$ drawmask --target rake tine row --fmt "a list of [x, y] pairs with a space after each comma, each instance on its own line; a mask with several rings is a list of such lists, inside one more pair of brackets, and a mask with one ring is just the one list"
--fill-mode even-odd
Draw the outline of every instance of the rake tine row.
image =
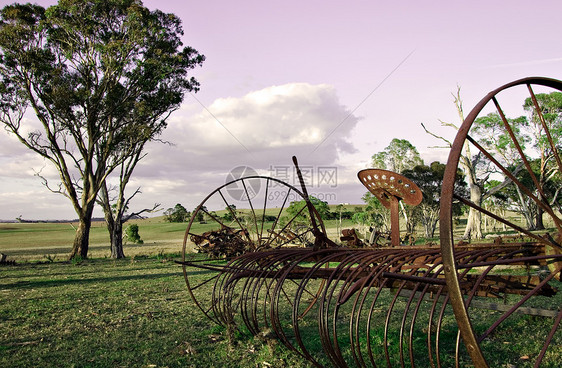
[[[331, 248], [321, 250], [303, 249], [281, 249], [244, 254], [230, 261], [228, 265], [222, 268], [213, 288], [211, 318], [223, 325], [249, 331], [253, 335], [273, 333], [284, 345], [320, 367], [330, 363], [339, 367], [413, 367], [418, 366], [449, 367], [467, 357], [461, 346], [458, 328], [453, 318], [439, 248], [400, 248], [361, 249]], [[508, 293], [522, 295], [526, 298], [551, 293], [546, 281], [527, 277], [502, 276], [492, 272], [498, 264], [514, 263], [519, 259], [531, 260], [537, 265], [556, 260], [558, 256], [540, 257], [537, 248], [508, 246], [504, 247], [476, 247], [457, 250], [457, 261], [461, 270], [459, 278], [467, 306], [480, 296], [491, 297]], [[482, 336], [483, 340], [519, 307], [515, 306], [508, 310]], [[551, 336], [544, 344], [546, 350], [550, 342]], [[484, 265], [476, 268], [470, 264]]]

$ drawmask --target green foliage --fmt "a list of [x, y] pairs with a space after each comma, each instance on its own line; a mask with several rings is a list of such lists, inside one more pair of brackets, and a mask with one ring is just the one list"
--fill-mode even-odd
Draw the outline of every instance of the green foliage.
[[406, 139], [402, 139], [394, 138], [386, 148], [382, 151], [373, 155], [372, 158], [372, 167], [379, 169], [384, 169], [396, 172], [401, 173], [406, 169], [412, 168], [415, 166], [423, 164], [423, 162], [417, 149]]
[[[497, 112], [495, 112], [476, 119], [473, 124], [472, 130], [473, 134], [479, 143], [489, 151], [497, 153], [502, 159], [503, 163], [512, 164], [519, 158], [519, 154], [513, 140], [505, 129], [503, 120]], [[525, 134], [525, 128], [529, 126], [526, 117], [522, 116], [514, 119], [506, 118], [510, 124], [512, 131], [524, 151], [524, 149], [531, 139]]]
[[83, 257], [79, 255], [76, 255], [70, 259], [72, 264], [75, 265], [79, 265], [83, 263], [84, 262], [84, 258]]
[[[412, 209], [412, 215], [418, 218], [424, 226], [425, 232], [425, 236], [429, 238], [433, 237], [439, 217], [440, 202], [442, 183], [446, 165], [435, 161], [428, 166], [424, 165], [419, 165], [413, 168], [404, 171], [403, 175], [414, 182], [421, 190], [423, 194], [422, 203]], [[467, 185], [464, 180], [464, 176], [459, 169], [456, 180], [455, 187], [456, 194], [466, 195], [466, 189]], [[462, 207], [460, 203], [455, 203], [453, 206], [453, 216], [458, 215], [462, 212]]]
[[141, 238], [139, 234], [139, 228], [137, 224], [131, 224], [125, 229], [125, 233], [128, 240], [135, 244], [143, 244], [144, 242]]
[[390, 225], [390, 210], [384, 207], [378, 199], [371, 193], [367, 191], [361, 199], [366, 203], [365, 211], [368, 215], [369, 224], [375, 228], [380, 231], [385, 231], [389, 229]]
[[236, 207], [234, 204], [230, 204], [225, 208], [225, 212], [223, 216], [223, 219], [226, 221], [233, 221], [236, 214]]
[[[304, 200], [291, 202], [287, 209], [287, 213], [292, 217], [303, 220], [310, 218], [306, 203], [306, 200], [302, 199]], [[310, 201], [322, 219], [327, 219], [331, 214], [330, 209], [327, 202], [322, 201], [315, 197], [311, 196]]]
[[[191, 47], [182, 47], [182, 35], [181, 20], [174, 15], [146, 9], [139, 0], [62, 0], [45, 10], [42, 6], [27, 4], [9, 5], [0, 10], [0, 122], [28, 148], [52, 163], [60, 174], [60, 193], [70, 199], [84, 227], [89, 225], [94, 201], [109, 174], [127, 160], [142, 157], [144, 144], [160, 135], [166, 126], [169, 113], [180, 106], [186, 91], [198, 91], [199, 83], [187, 72], [203, 63], [204, 57]], [[87, 231], [79, 231], [74, 247], [83, 257], [87, 257]], [[23, 118], [26, 110], [31, 106], [43, 130], [33, 130]], [[81, 176], [76, 180], [74, 166]]]
[[209, 216], [205, 214], [208, 211], [206, 206], [202, 206], [198, 209], [200, 210], [194, 210], [194, 217], [195, 215], [194, 221], [197, 222], [201, 223], [205, 222], [206, 216]]
[[191, 213], [186, 210], [185, 207], [178, 203], [173, 207], [175, 208], [169, 208], [164, 212], [165, 220], [169, 222], [186, 222], [191, 217]]

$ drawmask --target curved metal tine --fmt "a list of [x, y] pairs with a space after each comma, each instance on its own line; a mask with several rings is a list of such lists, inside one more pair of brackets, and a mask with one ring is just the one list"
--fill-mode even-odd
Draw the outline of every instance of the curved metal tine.
[[[269, 326], [267, 306], [271, 303], [271, 294], [272, 286], [276, 279], [272, 273], [277, 273], [284, 260], [279, 258], [280, 254], [272, 254], [271, 259], [267, 264], [260, 264], [259, 268], [261, 272], [253, 278], [253, 284], [249, 299], [251, 302], [251, 320], [254, 326], [256, 332], [254, 334], [256, 335], [261, 332], [259, 325], [260, 307], [264, 327], [268, 328]], [[265, 295], [261, 294], [265, 291]]]
[[550, 205], [544, 203], [544, 201], [539, 200], [529, 189], [518, 180], [515, 177], [511, 172], [500, 163], [484, 148], [479, 144], [468, 134], [465, 138], [469, 141], [491, 161], [520, 189], [539, 206], [549, 214], [553, 217], [553, 219], [559, 228], [561, 221], [554, 213]]
[[[359, 314], [362, 311], [368, 296], [372, 288], [376, 289], [369, 307], [366, 324], [367, 350], [368, 357], [371, 364], [376, 367], [377, 363], [375, 360], [371, 342], [371, 328], [373, 319], [374, 311], [382, 291], [386, 289], [389, 279], [382, 276], [389, 266], [393, 264], [402, 254], [389, 253], [393, 251], [392, 249], [378, 253], [378, 256], [382, 256], [382, 261], [378, 264], [370, 271], [371, 277], [368, 283], [363, 287], [362, 296], [359, 305]], [[359, 333], [360, 315], [356, 314], [355, 327], [355, 337], [357, 340], [360, 338]], [[381, 348], [386, 350], [386, 345]], [[387, 341], [383, 341], [383, 345], [385, 345]], [[386, 334], [386, 323], [384, 327]], [[363, 362], [362, 353], [361, 355], [361, 359]], [[359, 295], [356, 298], [358, 301]], [[387, 359], [387, 364], [390, 364]]]
[[216, 280], [213, 286], [213, 289], [211, 293], [211, 304], [209, 310], [210, 312], [212, 309], [214, 317], [219, 321], [219, 325], [228, 326], [230, 323], [224, 311], [225, 308], [224, 303], [226, 303], [224, 292], [225, 283], [231, 275], [231, 272], [221, 272], [219, 276]]
[[482, 207], [477, 205], [473, 202], [460, 196], [456, 194], [453, 194], [453, 197], [468, 206], [474, 208], [484, 214], [495, 219], [496, 220], [509, 226], [515, 230], [528, 236], [542, 243], [546, 242], [554, 247], [560, 248], [562, 246], [557, 243], [551, 238], [545, 238], [537, 235], [511, 222], [504, 219], [504, 218], [497, 215], [487, 210]]
[[[239, 219], [235, 212], [236, 211], [233, 211], [230, 205], [226, 199], [225, 198], [221, 190], [219, 188], [218, 192], [222, 199], [226, 205], [226, 206], [240, 228], [241, 229], [245, 229], [245, 227], [241, 224]], [[243, 232], [247, 239], [250, 244], [253, 244], [252, 240], [248, 231], [243, 231]], [[205, 210], [205, 214], [209, 212]]]
[[[434, 295], [434, 300], [431, 307], [428, 315], [427, 334], [427, 345], [429, 362], [431, 367], [434, 368], [436, 363], [438, 368], [442, 367], [441, 366], [439, 360], [439, 339], [441, 332], [441, 328], [440, 328], [442, 321], [438, 319], [435, 329], [435, 343], [436, 347], [435, 352], [435, 359], [432, 347], [432, 333], [434, 316], [436, 312], [437, 308], [436, 307], [443, 294], [442, 307], [447, 304], [448, 300], [448, 295], [444, 293], [445, 285], [439, 287], [437, 291]], [[425, 287], [429, 287], [429, 283], [428, 285]], [[442, 318], [442, 314], [440, 318]]]
[[[365, 361], [360, 343], [361, 338], [360, 334], [361, 318], [368, 296], [372, 296], [371, 306], [367, 311], [365, 324], [366, 330], [366, 348], [369, 361], [376, 367], [373, 358], [373, 354], [370, 335], [371, 331], [371, 319], [373, 315], [373, 309], [386, 283], [386, 279], [380, 284], [380, 276], [384, 271], [387, 264], [394, 256], [383, 250], [377, 250], [373, 257], [367, 258], [361, 263], [367, 265], [373, 265], [370, 270], [370, 276], [366, 278], [364, 283], [355, 298], [352, 310], [352, 318], [350, 322], [350, 336], [352, 336], [356, 343], [352, 345], [352, 351], [354, 359], [358, 365], [363, 366], [367, 365]], [[374, 293], [371, 292], [372, 287], [376, 289]]]
[[[224, 300], [223, 307], [225, 319], [234, 322], [233, 316], [234, 317], [238, 308], [243, 309], [244, 307], [244, 296], [248, 286], [247, 285], [255, 276], [255, 270], [258, 266], [256, 260], [256, 253], [250, 252], [243, 255], [233, 260], [232, 263], [236, 262], [236, 267], [232, 267], [228, 273], [228, 276], [220, 289], [225, 295], [221, 300]], [[262, 256], [259, 259], [261, 263], [269, 261], [267, 257]]]
[[[373, 319], [374, 311], [382, 291], [385, 289], [389, 279], [382, 276], [385, 271], [401, 262], [405, 261], [404, 257], [408, 257], [407, 252], [399, 251], [394, 249], [382, 250], [377, 250], [373, 257], [361, 263], [364, 265], [373, 265], [369, 271], [370, 276], [365, 278], [359, 293], [356, 294], [353, 306], [353, 318], [350, 322], [350, 331], [352, 338], [356, 341], [355, 346], [358, 353], [353, 357], [362, 363], [362, 367], [366, 365], [359, 342], [361, 338], [359, 328], [361, 324], [362, 312], [368, 297], [373, 297], [366, 317], [366, 329], [367, 353], [369, 361], [374, 366], [378, 366], [375, 360], [371, 342], [371, 327]], [[385, 352], [387, 364], [390, 364], [389, 359]], [[376, 290], [373, 295], [370, 290], [374, 288]], [[387, 327], [386, 322], [384, 327], [386, 335]], [[385, 338], [383, 345], [388, 342]], [[382, 349], [387, 349], [384, 345]]]
[[[342, 291], [346, 289], [346, 285], [354, 281], [352, 273], [348, 272], [356, 265], [359, 259], [363, 255], [362, 251], [355, 252], [343, 249], [341, 251], [344, 256], [330, 275], [326, 282], [326, 286], [324, 289], [319, 307], [319, 322], [320, 334], [324, 350], [332, 362], [337, 366], [347, 367], [339, 345], [337, 332], [339, 319], [339, 311], [343, 304], [340, 297]], [[332, 322], [331, 330], [329, 324], [330, 318]], [[337, 291], [338, 298], [333, 298]], [[333, 304], [333, 311], [330, 310]], [[348, 276], [344, 278], [346, 272]], [[331, 302], [335, 299], [335, 303]]]
[[262, 235], [259, 231], [258, 225], [257, 222], [257, 217], [249, 194], [248, 191], [247, 187], [245, 183], [245, 179], [241, 179], [242, 183], [247, 200], [251, 210], [253, 216], [254, 224], [256, 230], [257, 240], [258, 246], [259, 244], [260, 246], [262, 237], [260, 236]]
[[[299, 259], [299, 261], [294, 263], [291, 267], [298, 267], [299, 263], [306, 262], [309, 258], [315, 261], [301, 280], [295, 294], [295, 300], [291, 316], [293, 327], [293, 331], [295, 335], [295, 339], [304, 356], [316, 365], [321, 365], [318, 359], [313, 356], [312, 352], [308, 349], [301, 333], [301, 323], [308, 314], [317, 303], [319, 296], [326, 284], [325, 280], [320, 281], [320, 286], [315, 295], [308, 290], [310, 282], [316, 281], [314, 277], [318, 270], [329, 267], [330, 263], [338, 260], [340, 255], [336, 253], [321, 250], [314, 252], [309, 252], [307, 256]], [[303, 302], [303, 296], [306, 294], [313, 296], [312, 302]], [[306, 304], [304, 310], [301, 314], [300, 308], [301, 304]]]
[[[271, 273], [276, 271], [280, 262], [279, 258], [279, 254], [272, 252], [267, 252], [268, 257], [266, 262], [262, 261], [255, 263], [257, 272], [252, 279], [252, 283], [251, 288], [248, 288], [249, 292], [248, 297], [250, 307], [246, 309], [250, 311], [248, 319], [247, 326], [250, 322], [253, 326], [253, 334], [256, 335], [261, 332], [260, 325], [260, 313], [261, 315], [264, 328], [269, 328], [269, 323], [267, 317], [267, 306], [271, 299], [270, 292], [271, 286], [275, 279], [270, 277]], [[259, 253], [255, 253], [256, 259], [263, 256]], [[263, 291], [265, 291], [265, 295], [261, 295]]]
[[237, 262], [239, 264], [234, 267], [230, 268], [228, 272], [221, 273], [222, 277], [218, 278], [214, 286], [212, 296], [212, 302], [213, 312], [217, 317], [225, 326], [236, 327], [233, 317], [234, 313], [232, 307], [234, 290], [239, 279], [237, 275], [242, 272], [243, 267], [241, 263], [243, 263], [244, 259], [234, 259], [231, 263]]
[[[239, 308], [239, 313], [242, 320], [251, 334], [255, 335], [260, 332], [255, 320], [251, 318], [252, 314], [254, 300], [251, 292], [256, 281], [259, 278], [257, 269], [257, 265], [255, 261], [255, 253], [247, 253], [240, 258], [244, 258], [245, 262], [244, 267], [246, 274], [240, 275], [244, 282], [240, 288], [239, 301], [238, 306], [229, 306], [229, 308]], [[269, 257], [264, 257], [261, 261], [261, 266], [270, 261]], [[240, 281], [237, 276], [233, 276], [238, 278], [234, 280], [237, 284]], [[231, 313], [237, 313], [234, 309]], [[231, 283], [229, 282], [229, 287]]]
[[[414, 333], [417, 317], [422, 305], [424, 299], [427, 294], [430, 284], [426, 283], [422, 290], [421, 290], [417, 296], [417, 300], [418, 299], [413, 312], [411, 321], [410, 326], [408, 342], [411, 366], [414, 367], [415, 365], [415, 359], [413, 349], [414, 337]], [[434, 253], [431, 258], [426, 259], [426, 264], [431, 264], [431, 265], [422, 276], [429, 277], [431, 276], [436, 278], [442, 272], [443, 266], [440, 261], [441, 257], [440, 253]], [[418, 284], [412, 292], [410, 299], [413, 299], [416, 295], [417, 289], [420, 284]], [[433, 359], [429, 355], [430, 360]], [[444, 287], [442, 285], [441, 289]]]
[[[267, 294], [263, 301], [260, 297], [261, 286], [267, 281], [268, 275], [277, 262], [277, 254], [268, 252], [267, 254], [259, 253], [249, 253], [244, 257], [250, 260], [246, 263], [245, 268], [252, 271], [250, 276], [245, 279], [240, 297], [239, 310], [244, 323], [252, 334], [257, 335], [261, 332], [258, 314], [257, 312], [261, 304], [267, 303]], [[264, 324], [267, 328], [267, 320], [264, 318]]]
[[[271, 261], [266, 265], [261, 266], [262, 271], [255, 285], [255, 290], [252, 295], [253, 303], [252, 315], [254, 320], [258, 321], [259, 315], [259, 303], [261, 303], [261, 314], [264, 326], [268, 328], [271, 324], [269, 311], [271, 307], [273, 284], [278, 281], [275, 275], [282, 266], [285, 261], [281, 256], [284, 256], [281, 254], [275, 254]], [[266, 293], [262, 296], [261, 296], [262, 292]]]
[[527, 84], [527, 86], [531, 96], [535, 110], [540, 120], [544, 131], [558, 166], [558, 171], [562, 173], [562, 160], [559, 154], [558, 155], [558, 150], [553, 140], [543, 115], [542, 110], [539, 105], [535, 95], [532, 88], [530, 84]]
[[[455, 260], [457, 264], [471, 264], [476, 260], [483, 257], [491, 251], [495, 251], [492, 249], [486, 249], [482, 250], [469, 250], [457, 252], [455, 256]], [[461, 328], [457, 325], [458, 329], [457, 333], [457, 337], [455, 345], [455, 366], [459, 367], [460, 362], [461, 332]], [[441, 329], [447, 306], [449, 305], [449, 297], [447, 292], [440, 311], [437, 327], [437, 331], [441, 331]], [[435, 345], [436, 351], [436, 358], [438, 366], [442, 368], [440, 342], [440, 333], [436, 337]], [[457, 276], [460, 280], [469, 273], [469, 269], [465, 269]], [[451, 300], [451, 305], [457, 302], [464, 303], [464, 300], [456, 301]]]
[[[341, 350], [347, 351], [347, 348], [341, 349], [338, 336], [338, 323], [341, 319], [339, 316], [343, 313], [348, 313], [349, 317], [343, 316], [349, 319], [348, 333], [352, 356], [357, 365], [361, 366], [361, 358], [358, 357], [357, 348], [354, 343], [359, 344], [358, 340], [354, 339], [354, 319], [357, 302], [351, 303], [351, 310], [342, 311], [353, 294], [361, 291], [361, 287], [368, 281], [368, 277], [362, 274], [370, 268], [372, 257], [369, 257], [372, 251], [364, 250], [342, 250], [348, 254], [345, 259], [341, 262], [332, 274], [332, 279], [331, 281], [334, 285], [328, 295], [328, 299], [325, 322], [324, 329], [326, 333], [326, 340], [334, 358], [334, 363], [337, 361], [345, 365], [345, 359]], [[331, 340], [328, 325], [328, 319], [329, 307], [332, 303], [336, 290], [338, 290], [333, 309], [332, 316], [332, 333], [333, 337]]]
[[492, 99], [492, 100], [504, 124], [504, 126], [517, 150], [521, 159], [525, 166], [535, 186], [543, 198], [545, 197], [541, 187], [538, 180], [535, 175], [525, 154], [515, 135], [508, 122], [506, 117], [495, 96]]
[[[387, 266], [397, 255], [389, 252], [390, 250], [377, 250], [372, 257], [363, 259], [362, 264], [372, 266], [369, 270], [370, 276], [366, 278], [355, 298], [352, 311], [352, 319], [350, 322], [350, 332], [356, 342], [355, 345], [356, 350], [352, 351], [355, 359], [358, 365], [363, 366], [367, 365], [365, 361], [360, 343], [361, 337], [360, 327], [362, 326], [362, 318], [366, 320], [364, 324], [366, 329], [366, 347], [368, 359], [372, 365], [376, 367], [376, 364], [373, 358], [373, 351], [371, 345], [371, 324], [374, 308], [383, 289], [388, 279], [383, 279], [381, 284], [381, 276]], [[363, 311], [370, 295], [372, 299], [371, 303], [366, 315], [362, 317]], [[371, 292], [371, 288], [375, 288], [375, 293]], [[374, 253], [370, 250], [368, 254]], [[346, 295], [350, 292], [346, 290]]]
[[[307, 359], [306, 353], [298, 349], [287, 335], [285, 331], [286, 329], [281, 320], [281, 312], [283, 312], [281, 302], [285, 297], [281, 297], [281, 292], [285, 293], [283, 285], [290, 273], [287, 271], [291, 270], [298, 265], [299, 261], [307, 253], [300, 252], [293, 250], [287, 250], [282, 253], [290, 256], [283, 260], [285, 267], [276, 274], [277, 282], [273, 290], [270, 310], [271, 322], [272, 326], [280, 340], [289, 348]], [[296, 303], [296, 296], [291, 303], [289, 302], [293, 311]], [[294, 333], [296, 328], [293, 324], [292, 328]], [[297, 340], [298, 346], [302, 343]]]
[[[385, 333], [384, 337], [385, 345], [385, 352], [387, 359], [387, 361], [390, 365], [390, 355], [388, 349], [388, 331], [390, 326], [392, 313], [397, 302], [401, 292], [404, 288], [408, 281], [404, 280], [400, 284], [394, 297], [390, 303], [388, 309], [387, 315], [385, 323]], [[393, 269], [397, 269], [399, 270], [405, 265], [413, 263], [418, 257], [422, 256], [425, 250], [421, 250], [412, 254], [404, 254], [403, 258], [400, 263], [394, 266], [388, 265], [388, 268], [393, 267], [388, 271], [393, 272]], [[402, 323], [399, 332], [399, 358], [401, 366], [404, 367], [405, 364], [404, 361], [403, 340], [402, 340], [404, 324]], [[406, 314], [408, 310], [404, 310], [404, 314]], [[402, 321], [403, 322], [405, 317], [403, 317]]]

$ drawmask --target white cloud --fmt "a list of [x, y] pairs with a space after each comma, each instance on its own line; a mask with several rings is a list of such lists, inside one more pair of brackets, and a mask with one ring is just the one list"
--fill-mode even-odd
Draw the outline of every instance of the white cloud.
[[[153, 203], [161, 203], [165, 209], [181, 202], [186, 208], [194, 208], [206, 195], [225, 182], [228, 172], [236, 166], [247, 165], [266, 175], [271, 174], [271, 168], [281, 166], [292, 168], [291, 156], [296, 155], [301, 165], [312, 167], [335, 165], [342, 153], [351, 153], [355, 150], [353, 144], [348, 141], [359, 119], [353, 115], [340, 102], [334, 87], [326, 84], [289, 83], [284, 85], [274, 86], [251, 92], [241, 97], [220, 98], [194, 112], [194, 104], [187, 95], [185, 104], [170, 117], [169, 124], [161, 138], [174, 145], [153, 142], [146, 147], [147, 156], [139, 163], [129, 187], [130, 194], [140, 186], [142, 192], [130, 203], [133, 210], [151, 207]], [[7, 213], [0, 213], [0, 218], [13, 218], [21, 214], [26, 218], [68, 218], [72, 212], [69, 201], [62, 196], [56, 197], [41, 186], [38, 177], [27, 181], [36, 184], [32, 192], [28, 187], [26, 194], [18, 195], [18, 188], [5, 183], [4, 191], [21, 198], [16, 202], [9, 200], [7, 196], [0, 197], [3, 204], [11, 203], [18, 209]], [[0, 172], [0, 176], [4, 180], [34, 175], [32, 169], [38, 170], [46, 164], [41, 159], [10, 141], [12, 149], [2, 152], [2, 159], [7, 164]], [[34, 207], [33, 202], [39, 198], [49, 204], [51, 209]], [[50, 177], [57, 172], [47, 162], [43, 172]]]
[[[204, 110], [187, 120], [184, 116], [179, 115], [171, 119], [169, 127], [165, 135], [169, 137], [176, 143], [180, 137], [183, 144], [190, 144], [185, 149], [195, 153], [207, 154], [210, 148], [219, 147], [223, 150], [256, 152], [264, 149], [296, 147], [319, 144], [349, 113], [345, 107], [340, 104], [334, 88], [328, 85], [312, 85], [304, 83], [293, 83], [279, 86], [275, 86], [252, 92], [240, 98], [231, 97], [217, 99]], [[346, 128], [353, 127], [357, 120], [353, 117]]]

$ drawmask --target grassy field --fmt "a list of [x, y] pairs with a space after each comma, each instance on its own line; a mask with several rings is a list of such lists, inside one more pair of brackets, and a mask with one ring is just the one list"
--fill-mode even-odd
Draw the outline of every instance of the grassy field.
[[[126, 260], [110, 260], [107, 231], [102, 222], [94, 224], [91, 234], [90, 259], [80, 262], [66, 262], [71, 246], [75, 224], [0, 224], [0, 252], [6, 253], [17, 264], [0, 266], [0, 367], [298, 367], [311, 367], [309, 363], [274, 340], [267, 340], [238, 333], [233, 335], [208, 320], [192, 302], [188, 294], [181, 267], [172, 261], [179, 258], [187, 224], [172, 224], [163, 222], [161, 217], [137, 221], [144, 245], [125, 245]], [[500, 335], [502, 350], [492, 356], [494, 367], [518, 368], [530, 366], [529, 362], [522, 360], [527, 344], [535, 340], [544, 342], [544, 336], [536, 335], [534, 330], [525, 329], [529, 324], [539, 326], [540, 320], [526, 317], [515, 321]], [[562, 355], [559, 332], [544, 366], [557, 368]], [[336, 226], [334, 221], [325, 224], [334, 239]], [[505, 365], [501, 362], [509, 355], [518, 363]], [[424, 349], [424, 341], [420, 338], [420, 352]], [[454, 327], [455, 323], [451, 312], [449, 322]], [[344, 223], [343, 227], [351, 227], [351, 223]], [[526, 338], [519, 338], [523, 330]], [[454, 342], [454, 329], [450, 338]]]
[[[6, 254], [11, 258], [19, 261], [32, 260], [45, 260], [49, 259], [64, 260], [71, 250], [76, 224], [70, 223], [1, 223], [0, 228], [0, 251]], [[139, 225], [139, 233], [144, 242], [141, 246], [129, 243], [124, 246], [126, 256], [147, 255], [154, 255], [166, 253], [176, 253], [181, 251], [186, 225], [185, 223], [172, 223], [164, 222], [161, 217], [130, 221], [126, 224], [135, 223]], [[108, 232], [104, 222], [94, 222], [91, 229], [89, 252], [89, 258], [102, 258], [110, 256]]]
[[[52, 260], [61, 261], [66, 259], [72, 248], [72, 243], [75, 233], [75, 223], [0, 223], [0, 252], [7, 254], [10, 259], [20, 262], [31, 261], [43, 261]], [[139, 227], [139, 234], [144, 242], [142, 245], [126, 243], [124, 247], [125, 256], [132, 257], [140, 255], [149, 256], [181, 252], [187, 223], [169, 223], [164, 221], [162, 217], [156, 217], [139, 220], [133, 220], [125, 224], [136, 223]], [[91, 229], [89, 251], [89, 258], [105, 258], [110, 256], [108, 232], [104, 222], [94, 222]], [[332, 238], [337, 238], [335, 231], [335, 220], [326, 221], [326, 226]], [[353, 227], [352, 221], [346, 220], [342, 222], [344, 227]], [[205, 226], [196, 223], [196, 228]]]
[[267, 344], [257, 339], [248, 338], [229, 341], [222, 329], [211, 322], [193, 305], [188, 297], [180, 266], [161, 257], [137, 257], [128, 260], [91, 259], [78, 264], [57, 262], [51, 263], [30, 263], [0, 267], [0, 367], [305, 367], [309, 365], [277, 344]]

